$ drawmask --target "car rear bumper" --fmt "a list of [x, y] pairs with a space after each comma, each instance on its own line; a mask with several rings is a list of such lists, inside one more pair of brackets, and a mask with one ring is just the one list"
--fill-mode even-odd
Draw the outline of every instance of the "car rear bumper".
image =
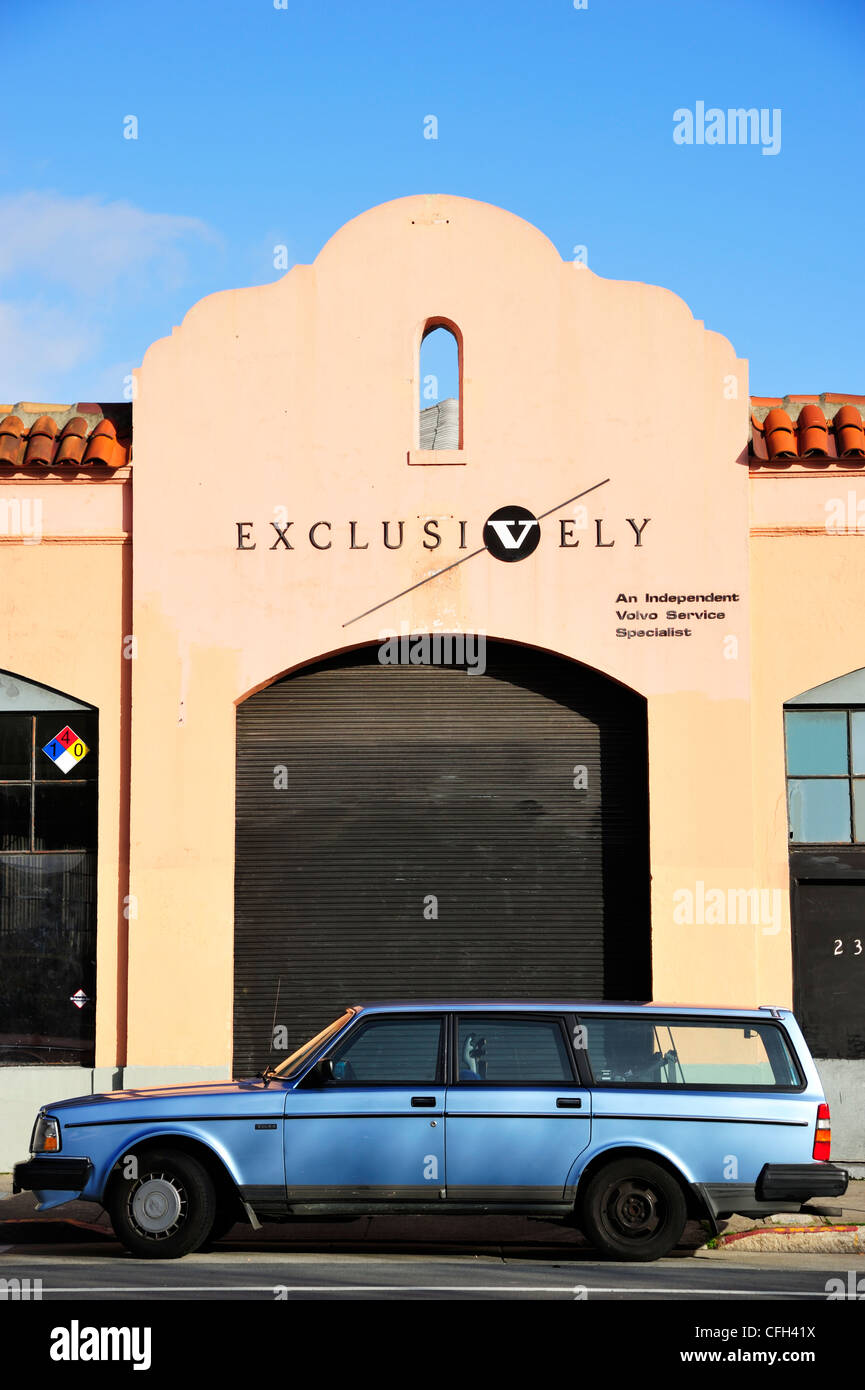
[[695, 1190], [704, 1203], [711, 1218], [725, 1218], [733, 1215], [752, 1216], [768, 1215], [786, 1210], [797, 1210], [810, 1199], [842, 1196], [846, 1191], [849, 1179], [847, 1172], [828, 1162], [817, 1161], [803, 1164], [766, 1164], [755, 1183], [728, 1182], [713, 1184], [695, 1184]]
[[76, 1193], [84, 1190], [92, 1173], [92, 1162], [86, 1158], [67, 1158], [58, 1156], [32, 1158], [13, 1167], [13, 1194], [28, 1190], [35, 1191], [67, 1191]]
[[849, 1174], [845, 1171], [826, 1161], [816, 1161], [811, 1163], [784, 1165], [766, 1164], [760, 1173], [756, 1186], [756, 1195], [758, 1199], [766, 1201], [790, 1200], [803, 1202], [813, 1198], [834, 1197], [843, 1195], [847, 1190]]

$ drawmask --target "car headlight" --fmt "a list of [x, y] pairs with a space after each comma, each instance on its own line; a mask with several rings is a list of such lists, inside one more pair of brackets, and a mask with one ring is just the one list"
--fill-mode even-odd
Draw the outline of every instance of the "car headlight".
[[31, 1153], [46, 1153], [59, 1151], [61, 1147], [60, 1128], [59, 1122], [51, 1116], [40, 1114], [36, 1120], [31, 1141]]

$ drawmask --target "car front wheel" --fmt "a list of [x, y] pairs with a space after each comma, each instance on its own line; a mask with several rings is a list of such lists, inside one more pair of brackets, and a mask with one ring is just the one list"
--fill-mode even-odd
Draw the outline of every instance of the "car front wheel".
[[216, 1198], [213, 1182], [202, 1164], [187, 1153], [167, 1149], [151, 1151], [138, 1157], [134, 1153], [125, 1157], [112, 1186], [107, 1203], [115, 1233], [130, 1252], [138, 1257], [164, 1259], [179, 1258], [198, 1249], [209, 1235], [216, 1217]]
[[595, 1173], [589, 1181], [580, 1205], [579, 1223], [584, 1233], [594, 1245], [610, 1257], [632, 1261], [647, 1261], [661, 1258], [672, 1250], [682, 1235], [687, 1217], [685, 1197], [678, 1181], [665, 1169], [652, 1161], [636, 1157], [614, 1160]]
[[231, 1231], [236, 1225], [244, 1220], [244, 1215], [235, 1201], [226, 1206], [218, 1203], [214, 1222], [207, 1236], [207, 1243], [211, 1244], [219, 1241]]

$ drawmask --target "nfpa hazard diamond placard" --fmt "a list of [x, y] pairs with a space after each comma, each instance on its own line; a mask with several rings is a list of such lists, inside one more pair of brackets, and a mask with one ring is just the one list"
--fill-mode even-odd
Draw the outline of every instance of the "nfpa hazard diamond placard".
[[42, 750], [56, 765], [65, 774], [78, 765], [88, 752], [88, 747], [70, 727], [66, 726], [45, 745]]

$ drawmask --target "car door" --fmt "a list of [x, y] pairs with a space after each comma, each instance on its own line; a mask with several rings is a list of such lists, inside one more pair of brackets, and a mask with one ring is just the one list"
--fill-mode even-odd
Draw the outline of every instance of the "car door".
[[572, 1193], [565, 1191], [567, 1178], [577, 1156], [588, 1146], [591, 1130], [591, 1094], [579, 1081], [563, 1015], [515, 1011], [487, 1012], [464, 1011], [455, 1016], [452, 1026], [452, 1061], [446, 1100], [447, 1202], [494, 1202], [534, 1205], [572, 1200]]
[[286, 1099], [284, 1140], [287, 1201], [290, 1206], [306, 1202], [410, 1202], [439, 1200], [444, 1181], [445, 1014], [424, 1011], [364, 1014], [327, 1056], [333, 1076], [323, 1075], [320, 1064]]

